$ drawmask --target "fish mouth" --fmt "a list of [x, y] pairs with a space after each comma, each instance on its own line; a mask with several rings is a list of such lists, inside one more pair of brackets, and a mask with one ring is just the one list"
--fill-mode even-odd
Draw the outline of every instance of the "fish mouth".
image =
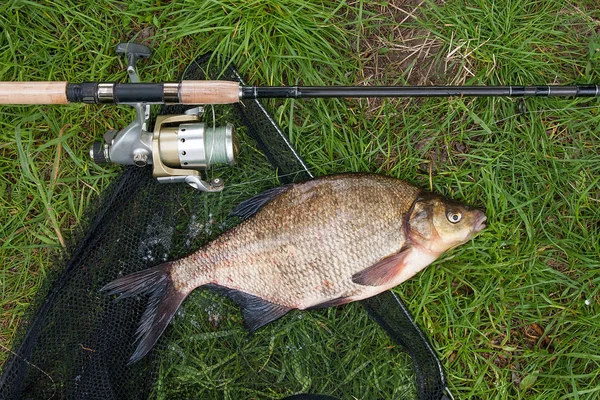
[[474, 234], [475, 233], [477, 233], [486, 228], [485, 222], [487, 218], [483, 212], [479, 210], [476, 210], [475, 221], [473, 227]]

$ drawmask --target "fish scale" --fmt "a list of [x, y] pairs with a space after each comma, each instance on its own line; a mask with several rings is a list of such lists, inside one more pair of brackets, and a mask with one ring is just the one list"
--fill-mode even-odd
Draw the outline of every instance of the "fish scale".
[[150, 292], [149, 306], [143, 316], [138, 338], [139, 344], [130, 361], [136, 361], [148, 352], [165, 329], [178, 307], [191, 291], [198, 287], [206, 287], [231, 298], [241, 306], [245, 324], [252, 331], [281, 316], [293, 308], [302, 309], [338, 305], [376, 295], [408, 279], [431, 263], [444, 251], [465, 242], [484, 227], [485, 215], [480, 211], [427, 192], [398, 179], [372, 174], [341, 174], [318, 178], [302, 183], [275, 188], [241, 204], [233, 211], [245, 220], [189, 256], [120, 278], [106, 285], [104, 290], [126, 297]]

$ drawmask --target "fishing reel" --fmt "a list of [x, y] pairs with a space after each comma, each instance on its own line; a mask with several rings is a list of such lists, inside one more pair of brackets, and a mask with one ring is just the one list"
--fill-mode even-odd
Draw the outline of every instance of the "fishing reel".
[[[98, 164], [114, 163], [144, 167], [150, 164], [153, 168], [153, 175], [160, 183], [175, 183], [184, 182], [198, 190], [209, 192], [222, 191], [224, 184], [218, 177], [208, 182], [202, 179], [200, 173], [217, 164], [234, 165], [239, 146], [233, 125], [229, 123], [224, 126], [209, 126], [201, 120], [204, 111], [203, 107], [195, 107], [179, 115], [161, 115], [157, 117], [152, 131], [148, 131], [148, 124], [150, 116], [150, 103], [121, 103], [132, 106], [136, 111], [136, 118], [132, 123], [119, 131], [112, 130], [105, 133], [103, 141], [94, 143], [90, 151], [91, 158]], [[127, 71], [132, 84], [141, 82], [135, 66], [139, 57], [146, 58], [151, 55], [151, 50], [143, 45], [131, 43], [120, 43], [116, 49], [117, 54], [124, 54], [128, 61]], [[99, 87], [99, 96], [103, 93]]]

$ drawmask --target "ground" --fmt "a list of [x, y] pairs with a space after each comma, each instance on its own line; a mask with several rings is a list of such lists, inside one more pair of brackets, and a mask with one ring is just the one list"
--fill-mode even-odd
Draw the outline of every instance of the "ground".
[[[457, 398], [537, 398], [594, 399], [600, 394], [599, 342], [600, 200], [599, 116], [597, 99], [529, 99], [524, 103], [516, 99], [451, 99], [446, 99], [269, 101], [276, 119], [316, 174], [350, 171], [368, 171], [392, 175], [486, 209], [489, 228], [471, 242], [451, 252], [421, 274], [396, 289], [430, 337], [447, 372], [450, 387]], [[68, 80], [73, 82], [125, 80], [124, 61], [111, 53], [118, 42], [135, 39], [153, 47], [153, 58], [140, 64], [142, 80], [174, 81], [195, 56], [214, 49], [232, 59], [251, 85], [333, 85], [374, 84], [431, 85], [579, 84], [600, 82], [600, 15], [595, 1], [507, 1], [502, 4], [485, 0], [354, 2], [207, 2], [191, 6], [183, 2], [145, 1], [127, 4], [104, 1], [26, 4], [15, 1], [0, 6], [0, 79], [5, 80]], [[2, 293], [0, 324], [1, 359], [5, 361], [17, 337], [18, 326], [45, 280], [55, 273], [54, 255], [69, 241], [87, 206], [118, 173], [119, 167], [94, 165], [87, 157], [88, 147], [107, 130], [128, 124], [132, 112], [120, 107], [71, 105], [0, 108], [0, 237]], [[352, 326], [368, 329], [369, 320], [353, 306], [282, 320], [260, 346], [246, 349], [258, 366], [261, 352], [271, 355], [276, 340], [297, 340], [285, 351], [311, 358], [298, 344], [323, 337], [328, 330], [354, 338], [366, 354], [387, 340], [382, 334], [371, 347]], [[162, 382], [177, 382], [181, 386], [162, 384], [156, 392], [167, 398], [178, 390], [202, 390], [196, 374], [228, 350], [224, 347], [202, 359], [202, 348], [187, 349], [198, 363], [184, 363], [172, 354]], [[381, 383], [392, 358], [379, 354], [378, 358], [338, 359], [370, 383]], [[317, 382], [302, 365], [286, 365], [303, 387]], [[190, 325], [184, 317], [172, 331], [184, 337], [190, 334]], [[196, 344], [216, 346], [227, 339], [198, 337]], [[227, 380], [241, 373], [245, 365], [227, 366]], [[232, 339], [227, 345], [247, 346]]]

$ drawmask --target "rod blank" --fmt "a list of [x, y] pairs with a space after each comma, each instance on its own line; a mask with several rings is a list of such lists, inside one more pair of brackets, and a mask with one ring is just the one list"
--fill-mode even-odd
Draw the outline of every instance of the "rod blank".
[[571, 86], [546, 85], [542, 86], [379, 86], [363, 87], [359, 86], [347, 87], [242, 87], [242, 99], [277, 98], [333, 98], [344, 97], [349, 98], [372, 97], [446, 97], [459, 96], [472, 97], [495, 96], [521, 97], [528, 96], [546, 97], [551, 96], [594, 97], [600, 95], [600, 87], [596, 85], [579, 85]]

